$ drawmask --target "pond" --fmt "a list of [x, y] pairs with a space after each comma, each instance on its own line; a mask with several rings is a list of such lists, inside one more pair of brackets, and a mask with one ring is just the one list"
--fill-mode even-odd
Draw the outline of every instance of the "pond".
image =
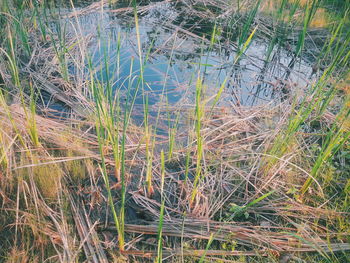
[[[221, 103], [248, 106], [258, 105], [270, 103], [275, 104], [307, 86], [313, 73], [312, 67], [307, 59], [296, 59], [290, 48], [275, 47], [272, 52], [269, 61], [266, 61], [270, 40], [266, 37], [255, 35], [242, 56], [236, 61], [238, 50], [234, 40], [238, 26], [230, 28], [225, 21], [232, 18], [217, 18], [212, 10], [209, 15], [204, 11], [198, 11], [178, 2], [163, 1], [165, 2], [149, 2], [138, 9], [139, 29], [141, 43], [142, 60], [144, 64], [143, 80], [142, 87], [138, 89], [138, 93], [135, 102], [135, 107], [141, 115], [145, 97], [141, 94], [147, 94], [151, 114], [157, 111], [159, 102], [171, 106], [182, 107], [193, 104], [196, 81], [199, 73], [205, 86], [207, 96], [214, 96], [218, 91], [221, 85], [225, 86]], [[98, 69], [95, 73], [95, 77], [104, 85], [111, 85], [114, 93], [124, 97], [129, 84], [135, 91], [138, 82], [137, 78], [141, 71], [133, 7], [124, 4], [110, 5], [102, 2], [77, 5], [74, 9], [61, 9], [61, 18], [60, 23], [67, 31], [66, 35], [75, 35], [79, 29], [85, 37], [89, 36], [89, 55], [92, 59], [93, 68]], [[75, 66], [70, 66], [70, 72], [75, 73]], [[167, 99], [160, 99], [163, 92]], [[231, 39], [227, 37], [230, 30]]]

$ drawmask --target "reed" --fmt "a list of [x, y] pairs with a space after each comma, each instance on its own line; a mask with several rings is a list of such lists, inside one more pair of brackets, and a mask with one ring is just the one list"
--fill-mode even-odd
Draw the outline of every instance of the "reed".
[[[269, 152], [271, 155], [279, 157], [283, 156], [287, 151], [296, 133], [302, 128], [306, 121], [310, 118], [318, 119], [322, 115], [334, 96], [336, 91], [334, 86], [328, 90], [327, 86], [339, 63], [347, 63], [344, 59], [348, 59], [347, 53], [350, 52], [344, 47], [349, 43], [350, 43], [349, 33], [343, 40], [346, 45], [340, 47], [333, 51], [336, 53], [328, 67], [324, 70], [322, 75], [312, 87], [311, 86], [309, 96], [305, 97], [300, 104], [299, 109], [296, 109], [295, 114], [289, 120], [288, 125], [284, 131], [278, 135]], [[277, 159], [272, 159], [267, 169], [268, 171], [274, 163], [276, 163]], [[328, 44], [333, 45], [333, 38], [331, 38]], [[295, 99], [294, 109], [298, 105]], [[337, 35], [337, 30], [332, 33]]]
[[193, 187], [191, 195], [190, 204], [192, 204], [196, 197], [201, 177], [202, 177], [202, 165], [201, 167], [203, 152], [203, 139], [201, 133], [201, 124], [204, 112], [204, 104], [202, 99], [203, 93], [203, 85], [202, 80], [198, 73], [198, 76], [196, 84], [196, 101], [195, 114], [196, 118], [195, 125], [195, 130], [197, 147], [196, 152], [197, 156], [196, 157], [196, 169], [193, 183]]
[[[254, 34], [250, 33], [249, 33], [251, 28], [253, 24], [259, 8], [261, 3], [261, 0], [257, 0], [254, 6], [248, 14], [245, 22], [240, 33], [240, 35], [238, 39], [238, 46], [239, 54], [244, 52], [250, 42], [250, 40]], [[255, 32], [256, 28], [252, 31]]]
[[158, 238], [157, 256], [156, 261], [157, 263], [161, 263], [162, 261], [162, 241], [163, 243], [162, 237], [162, 233], [164, 217], [165, 199], [164, 194], [164, 190], [165, 170], [165, 161], [164, 152], [162, 149], [161, 154], [161, 181], [160, 190], [161, 200], [160, 215], [159, 220], [158, 231], [157, 240]]
[[335, 153], [349, 140], [350, 136], [350, 132], [345, 126], [348, 121], [350, 114], [350, 110], [348, 106], [349, 98], [347, 98], [342, 108], [338, 114], [336, 120], [332, 126], [329, 130], [323, 143], [322, 142], [322, 147], [318, 156], [311, 170], [310, 175], [304, 183], [300, 190], [300, 194], [304, 195], [314, 180], [315, 180], [320, 176], [322, 167], [328, 163], [332, 158]]
[[[346, 79], [348, 75], [350, 35], [348, 28], [349, 4], [344, 4], [328, 35], [313, 38], [314, 31], [309, 30], [318, 9], [336, 8], [338, 4], [330, 0], [301, 1], [276, 0], [270, 17], [263, 14], [263, 1], [237, 1], [238, 10], [225, 3], [217, 2], [215, 6], [186, 3], [185, 13], [211, 22], [202, 39], [196, 32], [202, 27], [201, 20], [185, 28], [180, 21], [163, 20], [168, 31], [176, 29], [159, 47], [156, 37], [145, 46], [143, 36], [159, 35], [162, 31], [144, 34], [141, 21], [147, 12], [165, 3], [155, 3], [138, 7], [136, 1], [120, 9], [110, 1], [97, 2], [85, 8], [75, 8], [73, 0], [69, 1], [72, 13], [54, 7], [54, 3], [0, 1], [0, 110], [0, 214], [1, 234], [6, 240], [0, 251], [0, 257], [12, 261], [40, 261], [79, 262], [86, 259], [94, 263], [123, 260], [143, 260], [147, 257], [156, 262], [163, 262], [176, 255], [183, 262], [233, 260], [268, 262], [284, 259], [280, 252], [293, 254], [308, 262], [348, 262], [350, 246], [346, 239], [349, 223], [344, 212], [348, 212], [349, 196], [347, 173], [350, 109]], [[293, 90], [281, 101], [275, 100], [273, 104], [248, 107], [232, 103], [231, 98], [240, 87], [239, 76], [258, 68], [269, 78], [272, 70], [290, 72], [276, 80], [287, 84], [298, 72], [297, 66], [308, 60], [304, 53], [312, 54], [316, 69], [301, 91], [303, 96]], [[187, 56], [196, 71], [174, 91], [188, 97], [173, 106], [167, 88], [171, 75], [181, 74], [174, 66], [182, 54], [178, 44], [191, 38], [189, 49], [201, 50]], [[149, 88], [147, 68], [157, 66], [157, 53], [166, 56], [158, 107], [154, 112]], [[109, 27], [120, 13], [125, 17], [134, 16], [126, 31], [135, 37], [135, 45], [124, 46], [124, 28], [112, 37]], [[96, 35], [87, 35], [79, 17], [93, 12], [101, 18]], [[71, 111], [64, 113], [45, 108], [47, 103], [41, 89], [53, 96], [48, 100], [66, 103]], [[256, 40], [266, 43], [265, 55], [257, 58], [249, 49]], [[286, 67], [279, 56], [281, 49], [291, 55], [292, 62]], [[216, 67], [209, 59], [213, 53], [219, 54], [223, 65]], [[220, 71], [220, 82], [208, 82], [213, 71]], [[138, 58], [123, 56], [129, 47], [134, 48]], [[115, 231], [118, 249], [106, 250], [102, 244], [114, 244]], [[315, 39], [317, 49], [308, 50]], [[134, 113], [142, 115], [134, 122]], [[123, 72], [125, 64], [130, 62], [130, 67]], [[140, 101], [141, 110], [137, 112], [136, 105]], [[247, 62], [248, 71], [241, 67]], [[113, 221], [110, 227], [108, 212]], [[320, 191], [313, 191], [316, 184]]]

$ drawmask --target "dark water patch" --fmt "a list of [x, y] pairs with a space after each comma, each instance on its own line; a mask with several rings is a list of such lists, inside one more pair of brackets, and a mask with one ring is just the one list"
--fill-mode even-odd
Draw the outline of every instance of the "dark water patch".
[[68, 118], [72, 112], [72, 110], [68, 105], [61, 101], [56, 99], [53, 95], [44, 90], [38, 91], [38, 95], [36, 100], [36, 104], [38, 108], [38, 113], [46, 116], [53, 119], [60, 119], [64, 120]]

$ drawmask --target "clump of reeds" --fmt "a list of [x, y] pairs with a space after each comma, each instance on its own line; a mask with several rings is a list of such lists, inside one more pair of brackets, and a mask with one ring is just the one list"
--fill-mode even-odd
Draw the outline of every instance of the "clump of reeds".
[[[272, 107], [268, 105], [247, 108], [239, 105], [219, 106], [230, 78], [219, 84], [217, 92], [211, 97], [201, 66], [197, 72], [193, 105], [172, 115], [165, 88], [175, 48], [175, 39], [169, 58], [161, 97], [166, 109], [158, 109], [155, 123], [151, 122], [149, 99], [144, 74], [153, 45], [143, 51], [137, 5], [123, 10], [133, 11], [140, 71], [135, 73], [132, 57], [125, 92], [114, 90], [108, 51], [111, 47], [102, 30], [92, 39], [83, 35], [78, 14], [72, 3], [75, 35], [68, 35], [63, 20], [53, 21], [47, 16], [45, 7], [29, 1], [15, 10], [12, 2], [5, 1], [0, 7], [4, 16], [0, 17], [5, 37], [1, 42], [0, 55], [0, 142], [0, 194], [2, 202], [0, 219], [5, 227], [6, 241], [0, 253], [8, 262], [43, 261], [53, 259], [59, 262], [79, 262], [83, 258], [96, 262], [109, 262], [105, 251], [108, 244], [125, 256], [149, 258], [161, 262], [172, 256], [190, 260], [232, 260], [246, 256], [268, 261], [281, 259], [286, 251], [302, 258], [304, 252], [316, 252], [321, 258], [329, 261], [346, 259], [350, 246], [347, 240], [348, 222], [345, 214], [349, 200], [348, 184], [340, 177], [343, 200], [333, 203], [322, 180], [335, 182], [337, 178], [323, 178], [323, 171], [333, 163], [339, 152], [348, 152], [349, 140], [349, 96], [341, 99], [342, 107], [332, 107], [332, 100], [338, 97], [338, 82], [350, 73], [338, 70], [348, 66], [350, 34], [346, 31], [346, 16], [333, 29], [317, 60], [319, 64], [328, 64], [315, 83], [306, 87], [304, 99], [292, 98]], [[291, 67], [304, 54], [307, 32], [321, 1], [309, 1], [303, 6], [298, 0], [289, 5], [286, 0], [280, 0], [266, 56], [268, 62], [277, 45], [284, 44], [277, 39], [281, 33], [284, 40], [298, 10], [303, 10], [303, 17], [294, 47]], [[237, 47], [233, 64], [239, 64], [263, 25], [257, 23], [261, 1], [252, 1], [252, 8], [246, 15], [237, 39], [232, 45]], [[59, 118], [39, 106], [41, 88], [71, 108], [70, 112]], [[141, 93], [143, 121], [138, 127], [133, 121], [136, 97]], [[96, 65], [88, 48], [90, 41], [97, 41], [102, 55], [101, 64]], [[209, 43], [210, 52], [220, 47], [215, 24]], [[167, 137], [157, 134], [162, 117], [169, 124]], [[116, 57], [119, 64], [122, 41], [119, 33], [116, 48]], [[314, 133], [307, 130], [314, 122], [323, 127]], [[237, 11], [240, 17], [246, 10], [240, 0]], [[103, 1], [99, 6], [99, 15], [104, 15], [106, 5]], [[282, 15], [288, 11], [287, 27]], [[73, 73], [68, 69], [73, 65], [78, 69]], [[307, 194], [317, 192], [322, 193], [314, 196]], [[277, 119], [279, 123], [266, 125]], [[84, 11], [95, 10], [95, 5]], [[345, 210], [339, 211], [339, 202]], [[309, 145], [319, 145], [316, 150]]]

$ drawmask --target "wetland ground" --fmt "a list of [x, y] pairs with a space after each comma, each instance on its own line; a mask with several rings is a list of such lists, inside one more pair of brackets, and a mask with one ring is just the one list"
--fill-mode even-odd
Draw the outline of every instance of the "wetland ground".
[[0, 262], [281, 262], [350, 262], [350, 117], [350, 1], [332, 0], [243, 0], [81, 1], [26, 1], [2, 0], [0, 7]]

